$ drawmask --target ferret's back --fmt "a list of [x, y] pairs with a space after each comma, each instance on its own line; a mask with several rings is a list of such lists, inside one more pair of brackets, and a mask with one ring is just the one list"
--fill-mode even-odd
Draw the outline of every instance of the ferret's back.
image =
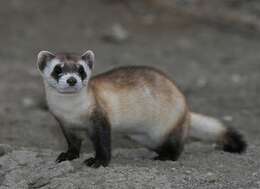
[[125, 66], [127, 67], [122, 67], [116, 68], [98, 75], [93, 77], [90, 82], [90, 83], [98, 86], [99, 85], [109, 85], [114, 87], [118, 89], [126, 89], [126, 87], [129, 91], [131, 88], [141, 87], [145, 85], [147, 85], [150, 87], [161, 87], [169, 85], [170, 88], [175, 86], [172, 80], [161, 71], [155, 68], [150, 67], [146, 66]]
[[149, 104], [153, 101], [163, 101], [168, 104], [174, 103], [174, 101], [180, 98], [185, 98], [175, 85], [173, 81], [161, 71], [157, 69], [149, 67], [141, 66], [129, 66], [127, 67], [120, 67], [98, 75], [91, 79], [90, 84], [94, 89], [97, 93], [97, 96], [110, 98], [111, 97], [124, 98], [129, 99], [133, 99], [133, 101], [139, 101], [141, 97], [141, 99], [145, 101], [150, 101]]

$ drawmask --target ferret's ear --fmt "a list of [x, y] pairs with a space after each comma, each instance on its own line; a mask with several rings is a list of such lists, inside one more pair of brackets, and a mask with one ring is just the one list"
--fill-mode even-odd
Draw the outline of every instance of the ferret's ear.
[[94, 51], [89, 50], [85, 52], [81, 57], [82, 60], [85, 61], [91, 70], [93, 69], [94, 62], [95, 60], [95, 56], [93, 52]]
[[38, 53], [37, 60], [37, 65], [40, 71], [43, 72], [43, 71], [46, 66], [48, 62], [54, 58], [55, 58], [55, 55], [48, 51], [41, 51]]

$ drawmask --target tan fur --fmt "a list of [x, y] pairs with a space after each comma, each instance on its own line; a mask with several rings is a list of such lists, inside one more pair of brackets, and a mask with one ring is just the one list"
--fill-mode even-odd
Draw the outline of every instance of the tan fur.
[[190, 128], [190, 113], [187, 107], [186, 106], [186, 110], [175, 126], [176, 127], [173, 127], [172, 133], [175, 135], [179, 135], [180, 140], [184, 143], [187, 138], [189, 134]]
[[[90, 87], [94, 92], [97, 99], [105, 110], [111, 123], [113, 129], [126, 133], [130, 136], [134, 136], [135, 141], [141, 135], [146, 134], [147, 147], [154, 147], [148, 145], [159, 145], [169, 133], [173, 131], [178, 132], [184, 131], [181, 127], [185, 126], [185, 133], [187, 129], [188, 125], [186, 120], [187, 108], [186, 102], [184, 96], [181, 94], [172, 81], [161, 72], [155, 69], [146, 67], [139, 67], [137, 70], [136, 67], [129, 67], [127, 68], [119, 68], [109, 72], [96, 76], [90, 80]], [[179, 133], [185, 138], [187, 134]]]

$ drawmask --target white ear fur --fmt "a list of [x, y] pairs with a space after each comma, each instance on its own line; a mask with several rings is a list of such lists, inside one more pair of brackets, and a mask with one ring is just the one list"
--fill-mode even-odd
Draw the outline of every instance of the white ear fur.
[[40, 71], [42, 72], [47, 64], [47, 62], [48, 62], [56, 56], [52, 53], [48, 51], [40, 51], [37, 56], [37, 65]]
[[81, 57], [82, 60], [86, 62], [90, 69], [94, 68], [93, 67], [93, 66], [95, 59], [95, 53], [94, 55], [93, 51], [89, 50], [87, 50]]

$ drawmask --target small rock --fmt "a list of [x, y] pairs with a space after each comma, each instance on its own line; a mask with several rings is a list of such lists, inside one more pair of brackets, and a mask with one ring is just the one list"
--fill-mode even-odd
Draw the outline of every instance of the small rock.
[[207, 174], [206, 172], [206, 176], [210, 176], [215, 175], [211, 172], [208, 172]]
[[192, 43], [189, 39], [185, 38], [182, 38], [178, 39], [177, 43], [180, 48], [185, 49], [191, 49], [192, 47]]
[[225, 115], [227, 116], [223, 116], [223, 120], [226, 121], [230, 122], [233, 121], [233, 117], [229, 115]]
[[116, 43], [121, 43], [125, 41], [129, 38], [129, 34], [125, 28], [120, 24], [116, 23], [117, 24], [114, 24], [111, 28], [109, 32], [105, 33], [102, 37], [103, 40], [107, 42]]
[[23, 106], [28, 108], [34, 106], [35, 105], [35, 101], [31, 98], [30, 97], [26, 97], [22, 99], [22, 102]]
[[153, 24], [155, 20], [155, 16], [150, 14], [151, 15], [145, 15], [142, 20], [143, 22], [143, 24], [148, 25], [152, 25]]
[[34, 181], [35, 182], [29, 183], [29, 186], [32, 188], [39, 188], [44, 186], [50, 183], [50, 178], [48, 178], [40, 177], [39, 179]]
[[211, 183], [216, 181], [217, 179], [214, 173], [210, 172], [209, 172], [205, 174], [207, 175], [206, 176], [209, 183], [210, 182]]
[[201, 77], [197, 80], [196, 85], [200, 88], [202, 88], [206, 86], [207, 84], [208, 83], [206, 78], [205, 77]]
[[232, 74], [231, 79], [233, 83], [241, 83], [242, 79], [242, 76], [238, 74]]
[[187, 174], [191, 174], [193, 172], [189, 170], [186, 170], [185, 173]]
[[0, 157], [12, 151], [12, 150], [11, 146], [4, 144], [0, 144]]
[[5, 155], [5, 149], [1, 147], [0, 148], [0, 157], [4, 155]]

